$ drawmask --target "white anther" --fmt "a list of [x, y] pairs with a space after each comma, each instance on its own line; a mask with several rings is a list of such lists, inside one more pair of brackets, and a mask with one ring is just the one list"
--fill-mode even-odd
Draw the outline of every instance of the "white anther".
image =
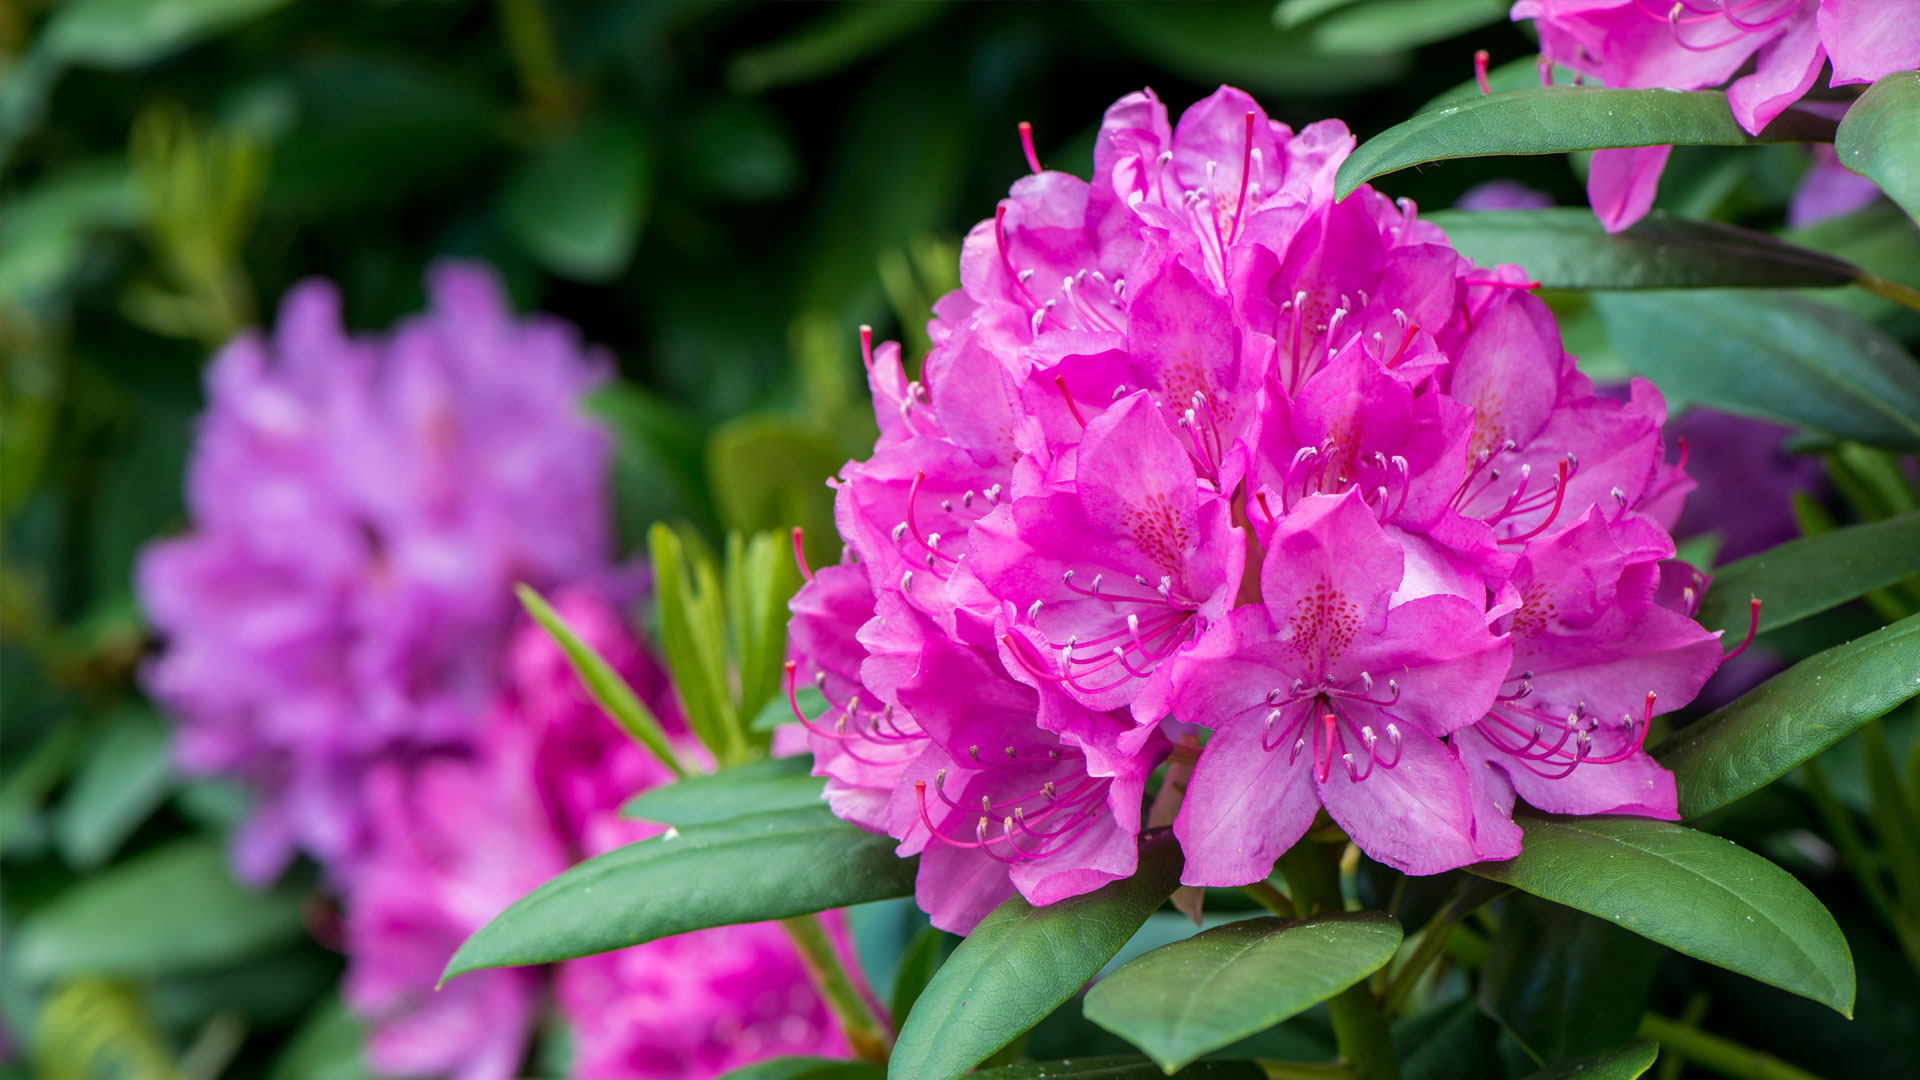
[[912, 587], [913, 571], [910, 570], [903, 573], [900, 587], [903, 592], [910, 592]]
[[1042, 600], [1036, 600], [1030, 606], [1027, 612], [1027, 618], [1030, 623], [1035, 621], [1042, 607]]
[[891, 534], [892, 541], [896, 544], [901, 542], [909, 526], [904, 520], [894, 527]]

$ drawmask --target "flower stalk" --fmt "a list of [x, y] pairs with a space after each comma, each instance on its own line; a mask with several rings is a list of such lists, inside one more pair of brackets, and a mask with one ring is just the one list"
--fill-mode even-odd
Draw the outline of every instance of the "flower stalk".
[[[1339, 1053], [1361, 1080], [1398, 1080], [1399, 1073], [1384, 1015], [1364, 980], [1329, 1000], [1328, 1006]], [[1336, 911], [1345, 910], [1338, 878], [1334, 870], [1333, 849], [1314, 843], [1299, 843], [1279, 858], [1278, 867], [1289, 887], [1295, 908], [1304, 916], [1319, 910]]]
[[886, 1028], [848, 974], [817, 916], [804, 915], [779, 920], [793, 942], [822, 997], [841, 1025], [855, 1053], [863, 1060], [885, 1062], [889, 1055], [890, 1041]]

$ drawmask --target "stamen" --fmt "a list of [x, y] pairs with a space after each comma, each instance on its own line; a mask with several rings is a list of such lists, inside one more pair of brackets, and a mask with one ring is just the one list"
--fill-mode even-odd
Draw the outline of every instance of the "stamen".
[[1476, 83], [1482, 95], [1487, 95], [1491, 93], [1488, 75], [1488, 68], [1490, 57], [1488, 50], [1482, 48], [1474, 53], [1474, 66]]
[[1032, 173], [1037, 174], [1043, 172], [1034, 147], [1031, 124], [1025, 120], [1018, 123], [1019, 134], [1025, 156]]
[[1063, 375], [1056, 375], [1054, 381], [1066, 403], [1073, 418], [1084, 430], [1087, 426], [1086, 422], [1079, 411], [1073, 397], [1069, 391]]
[[793, 552], [797, 565], [804, 580], [809, 583], [814, 582], [814, 575], [806, 561], [803, 544], [803, 529], [797, 526], [792, 529], [792, 540]]
[[1752, 642], [1756, 635], [1761, 606], [1761, 601], [1757, 596], [1750, 599], [1750, 623], [1745, 636], [1740, 645], [1722, 658], [1720, 662], [1723, 665], [1733, 660], [1742, 654]]

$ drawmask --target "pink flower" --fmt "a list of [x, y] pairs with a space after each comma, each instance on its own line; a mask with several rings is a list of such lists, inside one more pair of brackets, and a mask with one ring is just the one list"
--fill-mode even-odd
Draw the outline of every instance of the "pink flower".
[[[1172, 123], [1151, 94], [1130, 95], [1107, 112], [1090, 185], [1056, 172], [1025, 177], [962, 250], [962, 289], [936, 303], [922, 380], [908, 380], [896, 349], [865, 350], [881, 433], [872, 457], [841, 469], [836, 508], [848, 558], [817, 573], [793, 601], [793, 669], [827, 693], [828, 713], [804, 722], [834, 811], [921, 856], [917, 898], [939, 926], [963, 932], [1012, 891], [1044, 905], [1133, 872], [1146, 778], [1182, 737], [1209, 732], [1175, 822], [1191, 885], [1258, 881], [1324, 807], [1374, 859], [1419, 874], [1517, 853], [1513, 803], [1671, 814], [1666, 775], [1637, 749], [1646, 714], [1618, 715], [1620, 701], [1683, 705], [1718, 661], [1716, 639], [1667, 605], [1669, 536], [1691, 481], [1665, 454], [1661, 396], [1637, 382], [1625, 401], [1595, 394], [1518, 268], [1474, 269], [1413, 211], [1366, 188], [1335, 205], [1331, 178], [1353, 141], [1336, 122], [1292, 132], [1225, 87]], [[1528, 742], [1532, 713], [1571, 702], [1566, 740]], [[1592, 594], [1579, 615], [1554, 622], [1551, 596]], [[1491, 742], [1516, 722], [1522, 737]]]
[[[1511, 18], [1537, 20], [1543, 57], [1613, 87], [1701, 89], [1728, 84], [1728, 102], [1737, 123], [1754, 135], [1811, 90], [1823, 66], [1831, 61], [1830, 87], [1870, 82], [1888, 73], [1920, 65], [1920, 20], [1914, 19], [1908, 0], [1679, 0], [1669, 5], [1646, 0], [1517, 0]], [[1587, 183], [1591, 202], [1609, 231], [1619, 231], [1643, 217], [1651, 206], [1669, 146], [1596, 151]], [[1751, 60], [1752, 71], [1735, 78]]]

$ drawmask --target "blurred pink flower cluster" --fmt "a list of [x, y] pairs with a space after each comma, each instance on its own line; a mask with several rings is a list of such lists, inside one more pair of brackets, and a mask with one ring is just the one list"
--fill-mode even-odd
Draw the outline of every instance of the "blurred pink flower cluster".
[[1173, 123], [1152, 93], [1128, 95], [1109, 109], [1095, 146], [1092, 183], [1038, 167], [965, 240], [959, 289], [936, 304], [924, 370], [911, 382], [891, 344], [868, 356], [880, 435], [872, 457], [846, 465], [837, 481], [837, 520], [850, 557], [815, 574], [793, 603], [794, 672], [825, 692], [829, 711], [806, 722], [834, 811], [920, 855], [918, 898], [938, 926], [962, 932], [1013, 892], [1044, 905], [1134, 872], [1147, 777], [1170, 756], [1192, 775], [1172, 827], [1184, 850], [1186, 884], [1232, 886], [1262, 879], [1323, 808], [1371, 858], [1414, 874], [1517, 854], [1516, 797], [1552, 812], [1676, 816], [1673, 778], [1640, 749], [1652, 715], [1688, 703], [1721, 661], [1720, 641], [1691, 619], [1705, 581], [1678, 561], [1669, 533], [1691, 482], [1665, 454], [1661, 395], [1638, 381], [1625, 402], [1595, 393], [1517, 268], [1475, 269], [1414, 211], [1365, 187], [1336, 204], [1332, 177], [1354, 142], [1338, 121], [1290, 131], [1240, 91], [1222, 88]]
[[553, 594], [560, 613], [627, 678], [697, 758], [666, 677], [620, 615], [645, 583], [614, 561], [609, 520], [609, 440], [585, 415], [581, 396], [611, 374], [608, 359], [582, 348], [574, 328], [548, 317], [516, 318], [492, 274], [473, 265], [443, 264], [430, 275], [431, 308], [384, 337], [348, 335], [331, 285], [307, 282], [287, 297], [274, 337], [243, 336], [220, 354], [208, 372], [209, 403], [187, 479], [193, 532], [152, 546], [140, 564], [139, 593], [165, 647], [146, 673], [149, 690], [178, 720], [176, 754], [187, 771], [240, 779], [257, 800], [235, 848], [237, 870], [250, 881], [271, 881], [297, 852], [314, 857], [343, 903], [347, 1002], [368, 1024], [367, 1062], [381, 1074], [500, 1080], [516, 1075], [549, 995], [572, 1031], [573, 1074], [591, 1078], [706, 1077], [775, 1053], [838, 1054], [846, 1045], [782, 930], [773, 924], [723, 928], [540, 970], [483, 971], [433, 989], [457, 945], [502, 909], [571, 864], [657, 830], [616, 816], [622, 800], [671, 776], [587, 699], [561, 652], [519, 612], [511, 587], [522, 580]]
[[[1891, 72], [1920, 66], [1920, 23], [1911, 0], [1517, 0], [1511, 18], [1535, 21], [1544, 58], [1611, 87], [1698, 90], [1726, 85], [1729, 106], [1740, 127], [1755, 135], [1790, 107], [1802, 102], [1824, 68], [1830, 65], [1829, 87], [1870, 83]], [[1587, 184], [1593, 207], [1610, 232], [1627, 227], [1649, 212], [1671, 146], [1596, 151]], [[1844, 170], [1827, 150], [1818, 159], [1793, 209], [1797, 224], [1862, 206], [1877, 190], [1871, 183]]]

